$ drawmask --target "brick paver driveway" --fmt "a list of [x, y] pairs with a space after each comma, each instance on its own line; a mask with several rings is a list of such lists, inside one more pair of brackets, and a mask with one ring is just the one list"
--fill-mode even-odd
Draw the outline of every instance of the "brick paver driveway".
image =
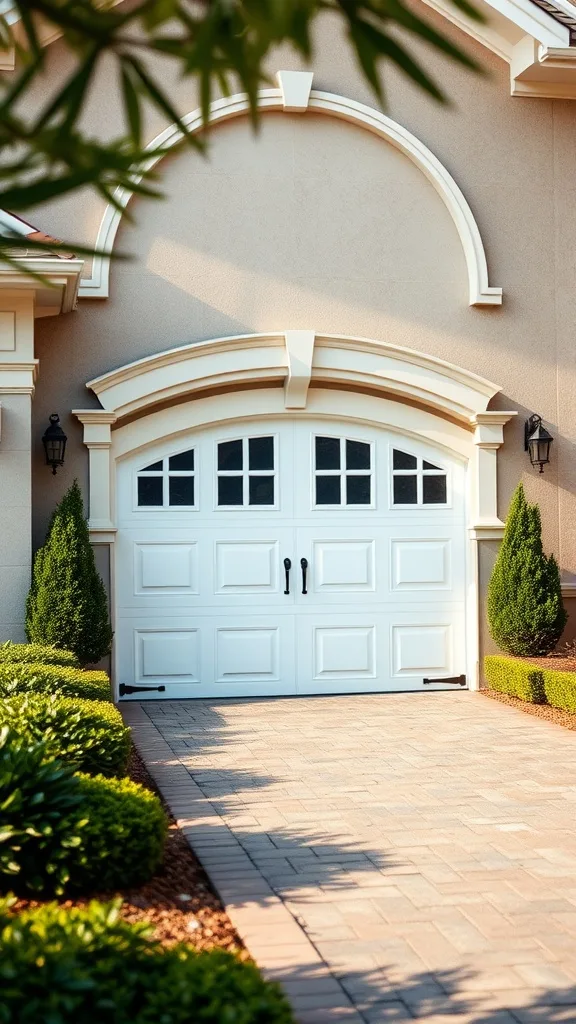
[[[244, 701], [148, 703], [125, 712], [150, 763], [159, 770], [177, 815], [227, 903], [245, 914], [243, 931], [256, 958], [284, 979], [301, 1021], [383, 1022], [422, 1019], [438, 1024], [576, 1021], [576, 734], [475, 694], [441, 693]], [[150, 720], [177, 757], [168, 775], [166, 750]]]

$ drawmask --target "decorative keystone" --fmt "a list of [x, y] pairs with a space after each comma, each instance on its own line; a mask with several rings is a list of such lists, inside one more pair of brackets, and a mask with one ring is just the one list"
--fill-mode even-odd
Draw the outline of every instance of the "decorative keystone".
[[287, 112], [304, 112], [308, 108], [313, 79], [313, 72], [279, 71], [276, 76], [282, 93], [283, 109]]

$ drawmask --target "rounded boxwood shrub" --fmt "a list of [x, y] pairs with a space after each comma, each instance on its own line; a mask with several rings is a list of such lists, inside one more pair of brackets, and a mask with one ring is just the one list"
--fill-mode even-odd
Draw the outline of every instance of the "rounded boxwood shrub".
[[45, 742], [31, 744], [25, 736], [20, 737], [5, 727], [0, 730], [0, 891], [12, 888], [21, 893], [63, 893], [70, 877], [70, 856], [80, 844], [83, 820], [80, 808], [82, 798], [79, 781], [72, 767], [50, 758], [50, 749]]
[[107, 776], [125, 776], [130, 747], [130, 729], [124, 725], [120, 712], [111, 704], [55, 695], [24, 693], [0, 700], [0, 727], [4, 725], [35, 742], [45, 739], [49, 744], [55, 756], [89, 774], [101, 774]]
[[505, 532], [489, 585], [487, 607], [488, 619], [491, 636], [501, 649], [507, 653], [518, 656], [534, 656], [547, 654], [555, 647], [563, 632], [567, 618], [562, 599], [558, 565], [553, 555], [546, 557], [542, 545], [540, 512], [538, 506], [527, 502], [521, 483], [513, 496], [506, 523]]
[[62, 895], [74, 892], [102, 891], [139, 885], [151, 876], [161, 860], [167, 824], [159, 799], [143, 787], [127, 779], [119, 780], [79, 773], [51, 756], [49, 743], [31, 744], [28, 739], [4, 728], [0, 733], [0, 890], [12, 889], [22, 895]]
[[0, 663], [0, 697], [10, 696], [18, 693], [31, 692], [62, 695], [90, 700], [111, 701], [111, 689], [108, 675], [102, 671], [87, 671], [69, 666], [46, 665], [38, 663]]
[[17, 644], [10, 641], [0, 645], [0, 663], [31, 663], [37, 663], [67, 666], [80, 668], [78, 660], [73, 652], [54, 647], [31, 643], [27, 644]]
[[167, 948], [152, 940], [147, 925], [126, 923], [119, 916], [119, 902], [104, 904], [93, 902], [86, 907], [65, 909], [55, 903], [11, 915], [8, 900], [0, 904], [0, 1024], [34, 1024], [48, 1020], [64, 1024], [200, 1024], [293, 1024], [294, 1019], [287, 1001], [277, 984], [264, 980], [255, 965], [218, 949], [199, 953], [184, 943]]
[[87, 820], [82, 830], [82, 842], [71, 854], [69, 891], [106, 891], [140, 885], [151, 877], [161, 862], [167, 829], [167, 819], [158, 797], [141, 785], [128, 779], [110, 779], [78, 773], [82, 813]]

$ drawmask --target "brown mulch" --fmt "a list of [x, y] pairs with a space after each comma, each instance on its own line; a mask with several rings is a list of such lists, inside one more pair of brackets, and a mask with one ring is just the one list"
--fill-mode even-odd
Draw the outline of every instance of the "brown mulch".
[[[527, 713], [561, 726], [568, 729], [576, 730], [576, 714], [571, 713], [548, 705], [539, 705], [524, 701], [518, 698], [487, 689], [483, 689], [479, 691], [481, 695], [488, 697]], [[539, 659], [542, 660], [550, 661], [550, 659]], [[536, 661], [537, 659], [529, 659]]]
[[[166, 804], [162, 801], [169, 820], [169, 828], [163, 863], [153, 878], [140, 888], [111, 893], [96, 893], [92, 898], [107, 900], [120, 895], [124, 901], [120, 915], [129, 922], [147, 922], [154, 926], [154, 937], [166, 945], [185, 940], [200, 950], [217, 946], [239, 955], [241, 959], [247, 959], [248, 955], [233, 927], [218, 897], [213, 890], [206, 874], [168, 810]], [[138, 753], [133, 749], [130, 760], [128, 773], [130, 778], [160, 795]], [[19, 900], [14, 907], [14, 911], [42, 905], [37, 901]], [[84, 906], [88, 899], [60, 901], [64, 907]]]
[[572, 656], [566, 656], [555, 654], [542, 657], [530, 657], [521, 659], [536, 665], [541, 668], [560, 671], [576, 672], [576, 657]]

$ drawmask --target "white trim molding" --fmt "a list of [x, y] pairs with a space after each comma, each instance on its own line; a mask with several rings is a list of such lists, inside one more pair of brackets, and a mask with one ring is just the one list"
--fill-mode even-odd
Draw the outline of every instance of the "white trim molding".
[[[227, 388], [223, 399], [226, 410], [218, 413], [224, 419], [255, 417], [260, 395], [273, 395], [271, 410], [308, 412], [311, 401], [317, 407], [320, 395], [331, 396], [346, 417], [346, 407], [351, 407], [350, 384], [360, 393], [363, 404], [371, 403], [373, 422], [389, 422], [383, 410], [393, 410], [398, 429], [409, 431], [418, 419], [426, 436], [437, 438], [437, 442], [470, 462], [469, 527], [473, 540], [501, 537], [504, 527], [497, 510], [497, 451], [503, 442], [503, 428], [516, 412], [486, 410], [490, 400], [501, 390], [496, 384], [453, 364], [410, 349], [369, 339], [291, 330], [283, 332], [225, 337], [180, 347], [130, 363], [93, 380], [87, 384], [101, 402], [102, 410], [78, 410], [74, 413], [84, 425], [84, 440], [90, 450], [91, 495], [90, 528], [108, 533], [114, 526], [110, 456], [112, 424], [116, 424], [115, 436], [134, 437], [127, 450], [148, 445], [159, 438], [157, 424], [167, 419], [175, 425], [182, 416], [190, 429], [192, 407], [203, 411], [194, 425], [209, 422], [204, 418], [218, 396], [208, 398], [216, 388]], [[243, 395], [250, 384], [254, 385], [248, 403]], [[354, 418], [364, 418], [356, 409]]]
[[[296, 110], [303, 114], [307, 111], [343, 120], [365, 129], [396, 148], [415, 164], [432, 185], [446, 206], [454, 222], [463, 248], [468, 274], [469, 304], [475, 306], [498, 305], [502, 304], [502, 289], [489, 284], [487, 262], [481, 235], [470, 207], [458, 185], [445, 167], [424, 144], [405, 128], [376, 109], [335, 94], [311, 89], [312, 75], [308, 72], [282, 72], [277, 73], [281, 87], [259, 90], [259, 105], [261, 112]], [[125, 189], [118, 189], [115, 194], [115, 205], [109, 205], [104, 212], [96, 241], [96, 248], [102, 253], [112, 253], [123, 212], [134, 193]], [[109, 293], [110, 257], [101, 255], [94, 258], [91, 277], [82, 281], [79, 293], [81, 297], [107, 298]], [[246, 94], [237, 94], [211, 103], [210, 125], [215, 125], [249, 114], [249, 103]], [[173, 124], [156, 137], [147, 147], [153, 152], [161, 148], [163, 153], [182, 141], [182, 132]], [[200, 132], [204, 126], [200, 108], [182, 118], [191, 133]], [[154, 166], [161, 158], [157, 156], [149, 158], [148, 168]]]
[[490, 381], [448, 362], [408, 348], [367, 338], [322, 334], [311, 330], [276, 332], [225, 337], [186, 345], [132, 362], [88, 382], [87, 387], [95, 393], [104, 409], [119, 419], [144, 412], [161, 403], [187, 396], [198, 398], [208, 389], [245, 384], [284, 383], [286, 408], [305, 408], [309, 385], [330, 385], [336, 389], [344, 383], [410, 400], [461, 423], [471, 431], [479, 414], [484, 413], [489, 402], [501, 389]]

